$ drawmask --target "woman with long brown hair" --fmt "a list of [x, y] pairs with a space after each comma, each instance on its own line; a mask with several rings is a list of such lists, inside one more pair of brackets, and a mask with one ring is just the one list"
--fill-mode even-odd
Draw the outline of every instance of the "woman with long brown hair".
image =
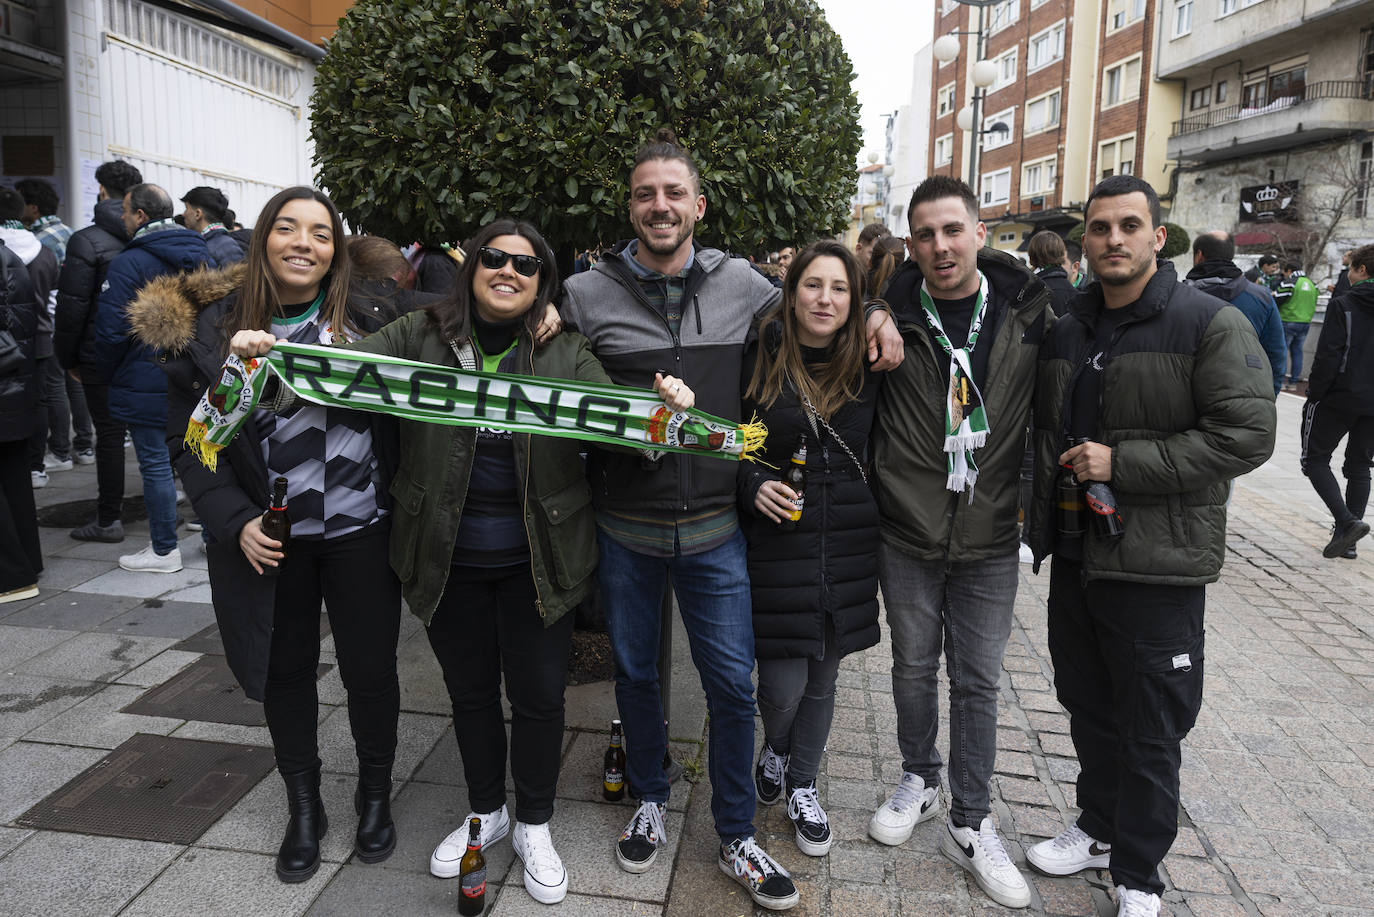
[[[282, 882], [304, 882], [319, 869], [319, 841], [329, 827], [320, 794], [321, 765], [316, 732], [321, 603], [328, 612], [358, 760], [356, 853], [359, 860], [373, 864], [389, 857], [397, 841], [389, 804], [399, 705], [396, 653], [401, 585], [388, 562], [391, 504], [387, 489], [397, 462], [397, 423], [386, 416], [301, 404], [277, 414], [258, 411], [220, 455], [213, 471], [180, 446], [193, 407], [219, 376], [233, 330], [253, 327], [294, 342], [336, 344], [363, 338], [391, 317], [381, 300], [350, 296], [351, 266], [340, 216], [329, 198], [317, 189], [294, 186], [271, 197], [258, 219], [245, 264], [149, 284], [130, 311], [136, 334], [165, 354], [161, 364], [168, 374], [169, 447], [191, 503], [210, 536], [206, 548], [214, 607], [229, 664], [248, 697], [262, 700], [279, 771], [287, 788], [288, 825], [275, 864]], [[287, 547], [264, 533], [261, 522], [273, 480], [285, 476], [292, 534]]]
[[[855, 255], [838, 243], [823, 240], [806, 247], [789, 268], [780, 305], [762, 321], [758, 338], [745, 355], [744, 416], [755, 410], [769, 430], [761, 461], [785, 470], [799, 444], [805, 444], [805, 494], [798, 494], [762, 464], [741, 465], [739, 480], [744, 532], [747, 540], [758, 673], [758, 703], [766, 736], [755, 775], [757, 799], [769, 805], [786, 796], [798, 846], [807, 855], [824, 856], [832, 844], [828, 819], [817, 795], [816, 778], [832, 720], [839, 659], [878, 643], [877, 568], [878, 512], [866, 480], [866, 451], [881, 377], [867, 369], [862, 299], [863, 275]], [[798, 505], [803, 509], [796, 523], [788, 521]]]

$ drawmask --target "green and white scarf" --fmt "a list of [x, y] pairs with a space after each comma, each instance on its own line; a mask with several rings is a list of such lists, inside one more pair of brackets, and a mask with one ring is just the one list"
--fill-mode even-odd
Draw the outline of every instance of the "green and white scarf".
[[970, 503], [978, 474], [974, 451], [985, 445], [989, 430], [986, 408], [973, 376], [971, 359], [978, 340], [989, 299], [988, 279], [979, 271], [979, 289], [966, 343], [960, 348], [954, 348], [945, 333], [938, 313], [923, 281], [920, 290], [921, 305], [937, 341], [950, 357], [949, 377], [950, 385], [946, 395], [946, 406], [944, 450], [947, 455], [947, 489], [956, 492], [968, 491]]
[[215, 469], [218, 451], [228, 444], [260, 402], [269, 374], [276, 376], [286, 390], [309, 403], [381, 413], [406, 420], [462, 426], [480, 426], [518, 432], [738, 460], [760, 449], [768, 433], [760, 423], [740, 424], [697, 411], [673, 412], [650, 390], [502, 373], [471, 371], [388, 356], [315, 345], [278, 342], [267, 355], [243, 361], [231, 355], [224, 364], [219, 379], [193, 411], [184, 442], [205, 466]]

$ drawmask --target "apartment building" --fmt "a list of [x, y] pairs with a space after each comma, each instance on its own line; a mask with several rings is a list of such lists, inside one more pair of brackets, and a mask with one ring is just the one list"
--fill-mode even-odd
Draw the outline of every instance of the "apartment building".
[[[984, 10], [985, 58], [995, 65], [998, 79], [985, 91], [976, 135], [958, 129], [955, 115], [973, 98], [971, 42], [954, 62], [932, 64], [933, 113], [930, 172], [970, 178], [970, 144], [979, 141], [973, 186], [980, 197], [982, 218], [989, 228], [989, 244], [1005, 250], [1023, 249], [1030, 235], [1042, 228], [1064, 233], [1081, 219], [1081, 207], [1095, 182], [1111, 174], [1138, 174], [1163, 191], [1169, 187], [1171, 168], [1166, 156], [1168, 130], [1178, 106], [1179, 87], [1152, 80], [1156, 6], [1159, 0], [1004, 0]], [[939, 0], [935, 35], [979, 29], [979, 10], [952, 0]]]
[[1159, 76], [1182, 86], [1182, 103], [1169, 131], [1168, 156], [1180, 164], [1173, 219], [1193, 232], [1224, 228], [1233, 232], [1244, 251], [1278, 251], [1307, 262], [1317, 280], [1338, 267], [1342, 250], [1374, 240], [1374, 220], [1367, 197], [1374, 155], [1374, 0], [1159, 0], [1169, 4], [1159, 51]]

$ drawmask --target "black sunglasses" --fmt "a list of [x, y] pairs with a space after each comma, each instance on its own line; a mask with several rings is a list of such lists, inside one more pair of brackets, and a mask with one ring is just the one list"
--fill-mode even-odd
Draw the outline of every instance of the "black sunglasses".
[[513, 264], [514, 270], [519, 274], [526, 277], [533, 277], [539, 270], [542, 265], [542, 260], [534, 255], [511, 254], [495, 248], [484, 246], [478, 249], [480, 264], [484, 267], [491, 270], [499, 270], [510, 260]]

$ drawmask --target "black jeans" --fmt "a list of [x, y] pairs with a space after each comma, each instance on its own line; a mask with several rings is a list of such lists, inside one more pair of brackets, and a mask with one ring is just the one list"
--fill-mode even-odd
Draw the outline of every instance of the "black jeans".
[[97, 521], [102, 526], [108, 526], [121, 519], [125, 476], [125, 456], [124, 439], [126, 431], [125, 424], [112, 418], [108, 407], [109, 385], [104, 383], [84, 382], [83, 386], [96, 437], [95, 451], [97, 482]]
[[[1304, 405], [1301, 424], [1301, 466], [1319, 496], [1327, 506], [1338, 526], [1363, 518], [1370, 494], [1371, 478], [1371, 458], [1374, 454], [1374, 416], [1351, 414], [1336, 410], [1320, 402], [1309, 402]], [[1342, 472], [1346, 480], [1345, 499], [1330, 467], [1332, 456], [1341, 439], [1348, 435]]]
[[1195, 722], [1202, 699], [1205, 591], [1203, 586], [1176, 586], [1095, 580], [1084, 585], [1080, 564], [1057, 557], [1052, 562], [1049, 602], [1048, 635], [1058, 697], [1070, 714], [1071, 736], [1082, 767], [1077, 782], [1080, 828], [1095, 839], [1112, 845], [1110, 871], [1115, 884], [1162, 895], [1163, 886], [1156, 869], [1174, 842], [1178, 826], [1180, 743]]
[[0, 593], [35, 585], [38, 574], [43, 568], [34, 497], [31, 483], [27, 439], [0, 442]]
[[492, 568], [453, 565], [447, 585], [426, 632], [443, 673], [452, 704], [456, 737], [464, 767], [472, 811], [485, 815], [506, 805], [507, 740], [501, 705], [502, 671], [506, 672], [505, 689], [511, 706], [510, 767], [515, 787], [517, 821], [541, 825], [552, 818], [559, 769], [564, 723], [564, 688], [574, 622], [570, 612], [546, 628], [536, 605], [537, 596], [529, 564]]
[[395, 756], [400, 699], [396, 660], [400, 615], [400, 585], [388, 562], [389, 524], [382, 521], [354, 534], [323, 540], [291, 540], [275, 590], [274, 630], [263, 705], [280, 773], [293, 775], [320, 765], [316, 729], [318, 714], [317, 669], [319, 661], [321, 600], [328, 611], [341, 678], [347, 692], [348, 712], [359, 763], [390, 766]]

